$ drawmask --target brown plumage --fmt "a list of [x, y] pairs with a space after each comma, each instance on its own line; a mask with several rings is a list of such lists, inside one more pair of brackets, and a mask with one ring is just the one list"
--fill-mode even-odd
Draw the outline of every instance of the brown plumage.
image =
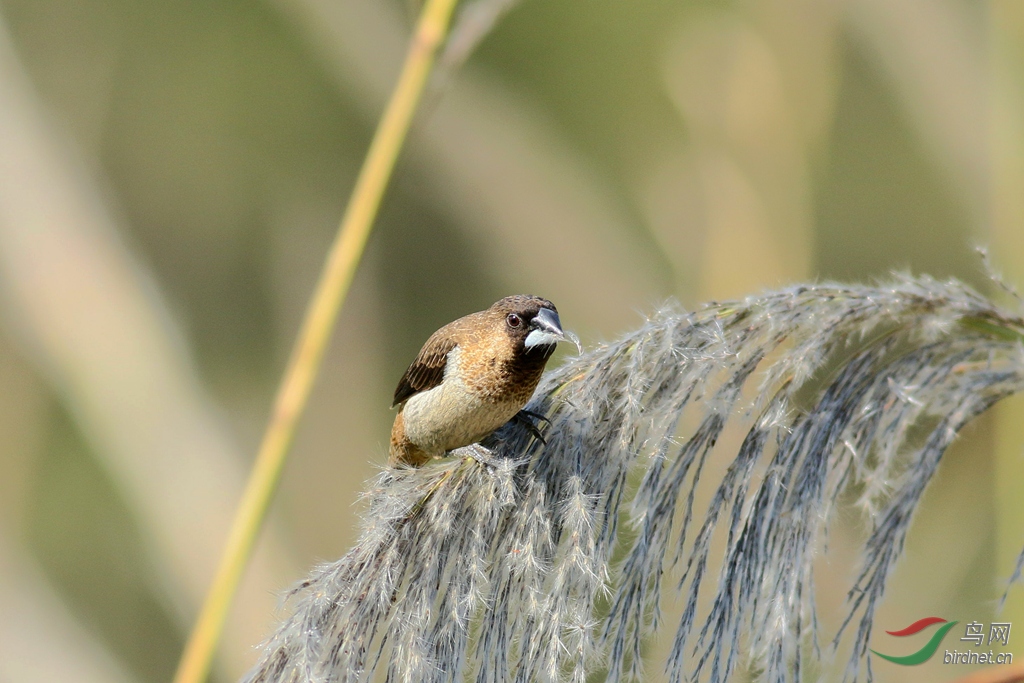
[[393, 404], [400, 406], [391, 433], [390, 461], [392, 465], [405, 464], [419, 466], [454, 449], [478, 442], [516, 416], [533, 394], [548, 359], [564, 336], [555, 307], [550, 301], [534, 296], [516, 295], [501, 299], [486, 310], [468, 315], [440, 328], [429, 338], [398, 384]]

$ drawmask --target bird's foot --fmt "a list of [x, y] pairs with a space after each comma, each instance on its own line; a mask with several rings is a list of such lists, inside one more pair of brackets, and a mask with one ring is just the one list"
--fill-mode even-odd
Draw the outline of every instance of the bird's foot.
[[550, 424], [550, 421], [545, 416], [528, 410], [522, 409], [512, 417], [514, 421], [524, 426], [531, 434], [535, 438], [546, 446], [546, 442], [540, 429], [535, 422], [544, 422]]
[[493, 451], [478, 443], [475, 443], [468, 446], [461, 447], [451, 451], [452, 454], [472, 458], [485, 465], [493, 466], [497, 466], [503, 459], [496, 456]]

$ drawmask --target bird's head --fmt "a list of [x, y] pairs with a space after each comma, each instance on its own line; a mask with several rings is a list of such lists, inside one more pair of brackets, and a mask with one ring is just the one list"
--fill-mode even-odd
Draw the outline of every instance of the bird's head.
[[514, 295], [502, 299], [492, 305], [489, 311], [493, 316], [501, 318], [504, 331], [508, 335], [516, 349], [529, 355], [539, 355], [546, 358], [552, 354], [558, 342], [566, 340], [555, 305], [546, 299], [529, 295]]

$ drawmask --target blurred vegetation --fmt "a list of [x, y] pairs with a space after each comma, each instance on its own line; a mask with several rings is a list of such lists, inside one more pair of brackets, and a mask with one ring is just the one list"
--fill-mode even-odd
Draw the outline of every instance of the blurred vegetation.
[[[971, 245], [991, 242], [994, 262], [1020, 284], [1024, 265], [1010, 245], [1022, 229], [1011, 216], [993, 224], [990, 212], [1014, 187], [1012, 164], [990, 168], [991, 151], [1021, 137], [1024, 65], [1013, 40], [991, 40], [994, 28], [1019, 36], [1023, 19], [994, 2], [751, 0], [713, 2], [528, 0], [510, 11], [418, 122], [387, 198], [302, 426], [269, 529], [229, 624], [217, 678], [232, 681], [256, 658], [253, 647], [272, 627], [277, 595], [319, 558], [338, 558], [353, 540], [356, 492], [385, 457], [393, 385], [424, 339], [441, 324], [513, 292], [534, 292], [556, 301], [564, 322], [588, 344], [618, 336], [670, 295], [688, 306], [805, 279], [867, 280], [901, 268], [989, 287]], [[0, 0], [0, 442], [0, 596], [23, 595], [45, 615], [0, 606], [0, 680], [109, 680], [166, 681], [214, 563], [303, 309], [404, 48], [412, 13], [402, 0], [294, 0], [167, 3], [119, 0]], [[880, 620], [895, 629], [926, 613], [987, 622], [1009, 567], [996, 559], [993, 418], [984, 417], [952, 453], [927, 496]], [[951, 666], [896, 671], [899, 680], [952, 680]], [[50, 658], [3, 636], [17, 631], [27, 643], [53, 641]], [[1002, 126], [989, 127], [992, 87], [1001, 98]], [[898, 680], [891, 671], [875, 666], [878, 680]], [[1024, 624], [1019, 593], [1009, 607]]]

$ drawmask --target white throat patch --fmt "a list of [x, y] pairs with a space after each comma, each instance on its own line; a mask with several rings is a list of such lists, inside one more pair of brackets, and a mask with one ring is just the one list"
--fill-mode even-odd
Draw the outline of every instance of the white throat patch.
[[562, 340], [562, 337], [546, 330], [535, 329], [528, 334], [524, 342], [524, 346], [529, 349], [537, 346], [550, 345], [555, 345]]

